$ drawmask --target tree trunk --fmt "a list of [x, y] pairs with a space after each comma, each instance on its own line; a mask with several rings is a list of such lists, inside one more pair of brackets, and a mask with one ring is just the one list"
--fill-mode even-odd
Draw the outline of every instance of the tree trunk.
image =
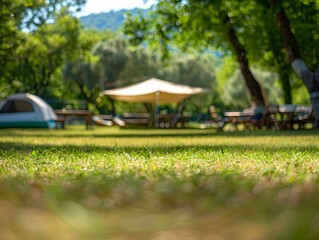
[[289, 74], [286, 70], [281, 68], [278, 72], [279, 72], [280, 82], [281, 85], [283, 90], [284, 103], [287, 104], [292, 104], [291, 86], [290, 83]]
[[312, 106], [314, 110], [315, 122], [315, 127], [319, 129], [319, 72], [317, 71], [313, 72], [309, 70], [305, 63], [302, 59], [298, 43], [291, 29], [289, 20], [281, 4], [281, 0], [269, 0], [270, 6], [273, 11], [274, 11], [277, 23], [285, 43], [285, 49], [288, 57], [294, 70], [302, 80], [306, 86], [310, 94], [310, 99]]
[[[252, 99], [256, 106], [265, 106], [265, 101], [260, 85], [256, 80], [253, 75], [249, 67], [249, 63], [246, 54], [247, 56], [246, 51], [242, 44], [239, 41], [237, 37], [233, 28], [229, 26], [228, 33], [227, 31], [229, 41], [234, 49], [236, 53], [237, 59], [239, 63], [240, 69], [244, 77], [247, 86], [251, 95]], [[230, 25], [230, 20], [228, 16], [226, 14], [224, 22], [226, 25]]]
[[[290, 64], [287, 60], [287, 58], [285, 54], [280, 50], [282, 49], [279, 50], [280, 47], [278, 47], [273, 48], [274, 57], [276, 61], [276, 66], [277, 72], [279, 75], [279, 80], [283, 93], [283, 99], [285, 104], [292, 104], [292, 93], [291, 89], [290, 76], [291, 68]], [[278, 43], [272, 43], [273, 45]], [[271, 34], [273, 33], [268, 33]]]

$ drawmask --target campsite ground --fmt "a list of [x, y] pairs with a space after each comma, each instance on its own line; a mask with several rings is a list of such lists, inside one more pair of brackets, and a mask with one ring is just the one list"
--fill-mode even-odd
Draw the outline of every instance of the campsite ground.
[[84, 130], [77, 128], [70, 128], [63, 130], [0, 130], [0, 230], [2, 239], [179, 239], [319, 239], [319, 175], [319, 131], [250, 132], [216, 133], [212, 130], [168, 129], [153, 130], [105, 128], [96, 127], [92, 130]]

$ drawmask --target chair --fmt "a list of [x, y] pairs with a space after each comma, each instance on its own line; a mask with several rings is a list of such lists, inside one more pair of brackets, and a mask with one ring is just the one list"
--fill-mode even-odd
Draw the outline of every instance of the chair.
[[298, 125], [298, 129], [305, 129], [307, 124], [309, 123], [314, 124], [315, 119], [314, 118], [314, 112], [312, 107], [298, 106], [296, 108], [296, 115], [293, 120], [293, 123]]
[[102, 126], [117, 126], [124, 127], [126, 124], [123, 119], [119, 116], [107, 115], [99, 114], [101, 115], [95, 115], [92, 119], [95, 123], [96, 124]]
[[238, 114], [234, 119], [235, 119], [235, 124], [238, 125], [242, 124], [244, 125], [244, 129], [249, 130], [255, 130], [259, 129], [261, 130], [265, 126], [265, 122], [267, 110], [262, 106], [257, 106], [259, 107], [252, 107], [244, 109], [240, 112]]
[[278, 129], [279, 128], [278, 123], [277, 115], [279, 112], [279, 106], [277, 105], [273, 105], [271, 106], [267, 106], [266, 109], [263, 121], [263, 124], [267, 130], [276, 129]]
[[126, 123], [124, 124], [137, 125], [141, 125], [148, 126], [150, 125], [151, 117], [149, 113], [123, 113], [122, 118], [122, 120]]
[[227, 122], [225, 119], [220, 116], [216, 110], [215, 105], [214, 107], [213, 105], [209, 107], [209, 110], [213, 125], [218, 131], [222, 131]]
[[96, 115], [92, 117], [92, 119], [95, 123], [96, 125], [103, 126], [113, 126], [113, 122], [112, 119], [106, 119], [101, 116]]

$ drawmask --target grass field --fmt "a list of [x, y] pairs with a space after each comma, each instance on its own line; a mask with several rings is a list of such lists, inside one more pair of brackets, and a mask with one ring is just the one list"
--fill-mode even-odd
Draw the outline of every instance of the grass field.
[[117, 240], [138, 239], [168, 240], [173, 239], [193, 240], [198, 239], [204, 240], [243, 239], [319, 239], [319, 131], [271, 132], [248, 132], [216, 133], [212, 130], [162, 129], [139, 130], [96, 127], [92, 130], [82, 130], [82, 128], [71, 128], [64, 130], [26, 130], [16, 129], [0, 130], [0, 239], [6, 240], [17, 239], [113, 239]]

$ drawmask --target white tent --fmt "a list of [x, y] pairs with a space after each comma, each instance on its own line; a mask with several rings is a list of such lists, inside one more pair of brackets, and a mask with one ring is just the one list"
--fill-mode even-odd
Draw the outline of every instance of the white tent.
[[55, 120], [57, 117], [55, 113], [51, 107], [42, 99], [38, 96], [27, 93], [21, 93], [17, 94], [14, 94], [10, 96], [3, 101], [0, 102], [0, 128], [17, 127], [23, 127], [46, 128], [51, 128], [55, 127]]
[[205, 92], [208, 92], [205, 89], [197, 87], [193, 87], [185, 85], [177, 84], [154, 78], [129, 86], [110, 90], [105, 90], [101, 93], [108, 96], [114, 100], [130, 102], [136, 102], [153, 103], [157, 104], [164, 103], [180, 102], [190, 96]]
[[120, 101], [131, 102], [136, 102], [151, 103], [155, 104], [155, 127], [159, 126], [158, 125], [158, 105], [162, 103], [178, 103], [191, 96], [201, 93], [208, 92], [208, 90], [202, 88], [196, 87], [192, 87], [187, 85], [177, 84], [169, 82], [155, 78], [152, 78], [145, 81], [132, 85], [125, 87], [114, 89], [109, 90], [105, 90], [101, 93], [107, 96], [114, 100]]

